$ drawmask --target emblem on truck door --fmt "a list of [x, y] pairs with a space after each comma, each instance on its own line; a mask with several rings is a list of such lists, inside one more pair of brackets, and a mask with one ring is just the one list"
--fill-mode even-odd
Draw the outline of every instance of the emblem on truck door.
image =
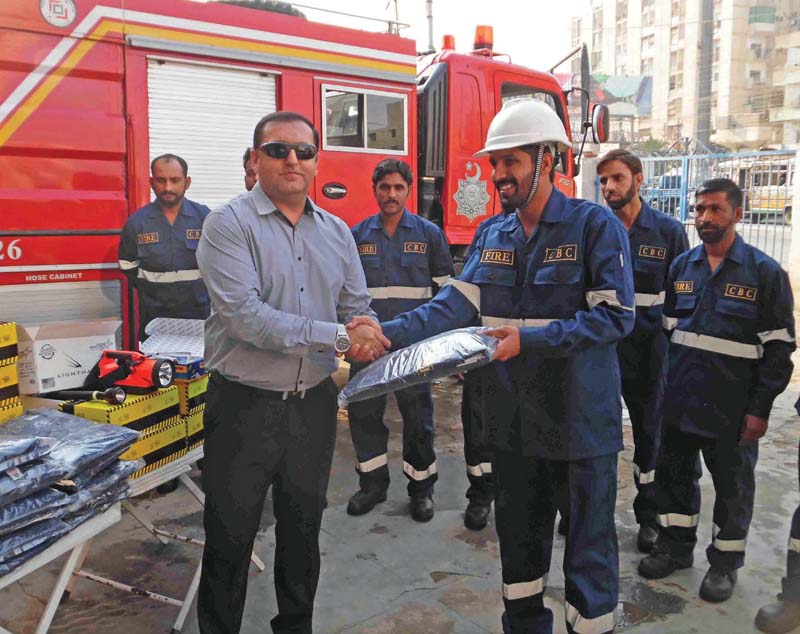
[[53, 26], [61, 28], [69, 26], [76, 19], [76, 7], [73, 0], [40, 0], [40, 11], [42, 16], [47, 22]]
[[[487, 191], [487, 181], [480, 180], [481, 172], [480, 166], [476, 163], [469, 161], [466, 165], [465, 179], [459, 179], [458, 189], [453, 197], [457, 204], [456, 215], [466, 216], [469, 221], [486, 214], [486, 205], [490, 202], [491, 198]], [[475, 171], [474, 176], [470, 176], [469, 173], [474, 167]]]

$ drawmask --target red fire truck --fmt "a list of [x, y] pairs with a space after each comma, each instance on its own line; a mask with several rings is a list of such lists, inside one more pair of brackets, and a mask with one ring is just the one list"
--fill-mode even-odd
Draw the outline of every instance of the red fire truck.
[[[312, 193], [319, 204], [352, 224], [375, 212], [369, 177], [376, 162], [392, 155], [417, 167], [419, 199], [411, 207], [441, 225], [454, 249], [468, 245], [479, 222], [499, 210], [487, 159], [474, 159], [493, 116], [506, 99], [528, 95], [548, 102], [569, 127], [565, 96], [554, 76], [509, 63], [484, 41], [466, 55], [447, 50], [417, 58], [414, 42], [391, 33], [373, 33], [312, 22], [305, 18], [215, 2], [202, 3], [178, 0], [5, 0], [0, 4], [0, 240], [0, 318], [24, 323], [116, 317], [126, 322], [124, 344], [131, 345], [132, 294], [117, 266], [118, 235], [128, 215], [151, 200], [148, 179], [150, 158], [167, 151], [187, 158], [193, 182], [187, 197], [213, 207], [242, 192], [242, 153], [250, 144], [255, 121], [275, 109], [295, 110], [308, 116], [322, 133], [320, 164]], [[561, 159], [556, 185], [568, 194], [574, 193], [575, 162], [571, 151]]]

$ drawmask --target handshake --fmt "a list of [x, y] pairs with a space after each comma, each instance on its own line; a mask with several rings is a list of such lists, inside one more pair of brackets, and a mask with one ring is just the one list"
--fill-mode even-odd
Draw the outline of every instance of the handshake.
[[368, 316], [356, 316], [346, 326], [351, 344], [350, 348], [346, 355], [348, 361], [360, 363], [370, 363], [384, 355], [391, 346], [391, 342], [382, 334], [381, 326]]

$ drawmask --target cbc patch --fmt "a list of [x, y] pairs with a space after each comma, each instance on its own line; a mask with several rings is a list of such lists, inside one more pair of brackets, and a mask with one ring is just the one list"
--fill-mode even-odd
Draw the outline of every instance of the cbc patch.
[[187, 229], [186, 232], [186, 238], [190, 240], [196, 240], [200, 239], [201, 235], [201, 229]]
[[423, 242], [404, 242], [404, 253], [427, 254], [427, 243]]
[[498, 264], [508, 266], [514, 266], [515, 258], [515, 250], [486, 249], [482, 251], [480, 262], [483, 263]]
[[733, 284], [726, 284], [724, 296], [727, 297], [755, 302], [757, 297], [757, 289], [755, 288]]
[[553, 248], [546, 248], [543, 263], [570, 261], [577, 261], [577, 244], [572, 244], [570, 245], [563, 245]]
[[159, 236], [158, 232], [153, 232], [149, 233], [137, 234], [137, 244], [144, 244], [159, 243]]
[[375, 243], [363, 243], [358, 245], [358, 251], [359, 255], [377, 255], [377, 247]]
[[664, 260], [666, 259], [666, 247], [661, 247], [644, 245], [640, 245], [639, 249], [638, 254], [641, 257], [653, 259]]
[[689, 280], [690, 281], [674, 281], [674, 289], [676, 293], [682, 293], [687, 294], [693, 292], [693, 281]]

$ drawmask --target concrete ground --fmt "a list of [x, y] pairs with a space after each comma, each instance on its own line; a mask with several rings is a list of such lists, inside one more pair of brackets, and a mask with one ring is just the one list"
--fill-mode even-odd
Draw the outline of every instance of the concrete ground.
[[[315, 633], [392, 634], [443, 633], [472, 634], [501, 632], [500, 564], [494, 523], [479, 533], [463, 528], [466, 481], [459, 419], [460, 385], [449, 380], [435, 386], [439, 479], [435, 493], [436, 516], [428, 525], [410, 520], [401, 466], [400, 417], [392, 402], [386, 417], [392, 430], [389, 455], [392, 480], [389, 499], [366, 516], [352, 519], [344, 509], [356, 486], [354, 453], [345, 420], [340, 422], [330, 487], [321, 540], [323, 556], [315, 616]], [[698, 599], [697, 590], [707, 567], [703, 548], [710, 541], [713, 494], [709, 477], [703, 477], [703, 507], [694, 567], [657, 582], [648, 582], [637, 576], [636, 527], [631, 506], [634, 489], [631, 472], [632, 444], [630, 428], [625, 426], [626, 450], [620, 455], [617, 515], [621, 557], [620, 630], [637, 634], [721, 632], [734, 634], [755, 632], [752, 621], [758, 607], [774, 599], [780, 587], [791, 515], [798, 502], [797, 452], [799, 420], [792, 407], [800, 389], [800, 371], [796, 371], [791, 387], [777, 400], [766, 439], [761, 444], [755, 514], [747, 546], [747, 562], [731, 601], [715, 606]], [[177, 542], [161, 545], [125, 513], [122, 520], [95, 540], [86, 568], [139, 587], [177, 597], [185, 592], [201, 553], [197, 546]], [[60, 606], [50, 631], [59, 634], [110, 632], [121, 634], [169, 633], [178, 608], [79, 579], [69, 600]], [[0, 625], [20, 634], [32, 632], [61, 561], [0, 592]], [[268, 565], [260, 575], [252, 567], [243, 634], [266, 633], [276, 609], [270, 569], [274, 544], [274, 518], [267, 504], [255, 550]], [[183, 487], [166, 496], [150, 495], [136, 501], [163, 528], [202, 538], [202, 512]], [[562, 611], [564, 580], [560, 565], [565, 539], [556, 536], [546, 599], [556, 613], [556, 633], [565, 632]], [[183, 632], [197, 634], [193, 607]]]

